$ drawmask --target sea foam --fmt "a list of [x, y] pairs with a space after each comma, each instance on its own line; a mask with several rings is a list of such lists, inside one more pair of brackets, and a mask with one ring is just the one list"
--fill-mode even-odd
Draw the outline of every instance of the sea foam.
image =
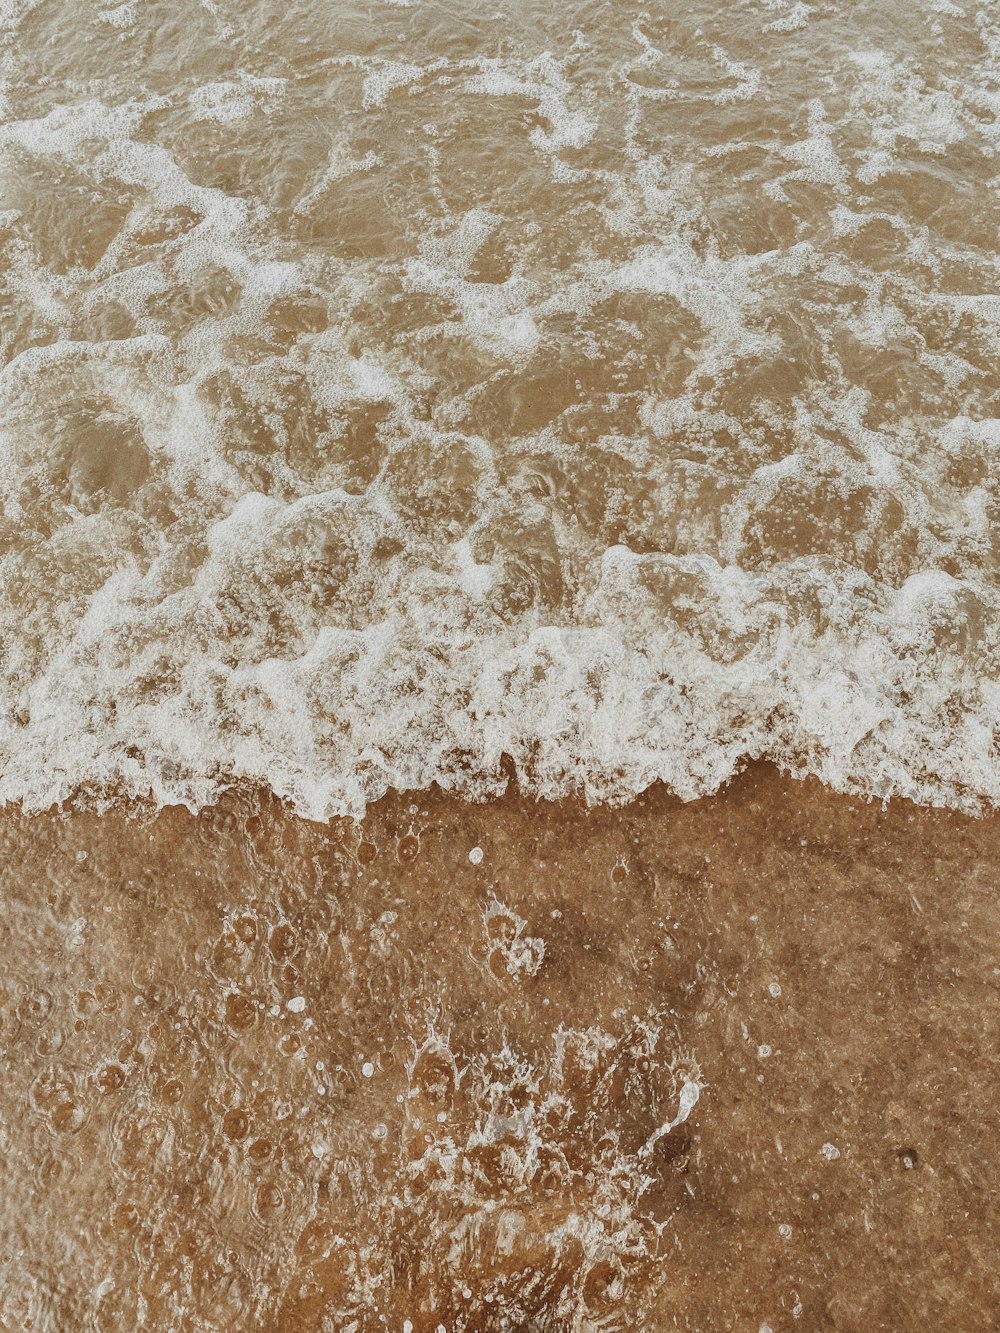
[[359, 813], [388, 789], [440, 785], [482, 799], [517, 781], [530, 793], [623, 802], [657, 781], [689, 799], [715, 791], [749, 760], [763, 757], [845, 791], [974, 809], [999, 802], [998, 705], [996, 262], [997, 22], [945, 5], [906, 25], [773, 2], [720, 15], [704, 5], [670, 18], [639, 12], [485, 16], [456, 25], [439, 5], [388, 6], [377, 34], [350, 10], [202, 7], [183, 39], [165, 6], [124, 6], [70, 23], [45, 7], [9, 4], [0, 151], [0, 480], [0, 797], [35, 810], [80, 794], [202, 806], [233, 782], [265, 783], [312, 818]]

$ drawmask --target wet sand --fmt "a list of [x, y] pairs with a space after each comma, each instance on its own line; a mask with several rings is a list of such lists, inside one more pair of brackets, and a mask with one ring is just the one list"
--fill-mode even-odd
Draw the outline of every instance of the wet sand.
[[510, 797], [478, 807], [435, 792], [386, 797], [361, 824], [308, 824], [260, 793], [232, 794], [203, 814], [2, 816], [0, 1137], [5, 1178], [0, 1207], [0, 1326], [6, 1329], [527, 1330], [986, 1330], [998, 1309], [996, 1111], [1000, 1037], [997, 879], [1000, 823], [896, 803], [887, 810], [754, 767], [718, 796], [684, 805], [657, 788], [620, 811]]

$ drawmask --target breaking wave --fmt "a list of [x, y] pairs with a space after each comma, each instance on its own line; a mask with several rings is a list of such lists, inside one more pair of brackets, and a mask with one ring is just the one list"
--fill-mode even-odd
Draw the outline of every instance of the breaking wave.
[[720, 8], [692, 0], [656, 16], [636, 5], [385, 5], [128, 3], [106, 10], [7, 0], [0, 133], [0, 771], [0, 798], [38, 809], [82, 791], [202, 805], [234, 781], [264, 782], [312, 818], [358, 813], [387, 789], [441, 785], [479, 798], [503, 790], [513, 771], [530, 792], [622, 802], [657, 780], [687, 799], [716, 790], [750, 758], [763, 757], [847, 791], [970, 808], [1000, 803], [997, 473], [1000, 427], [997, 147], [1000, 14], [951, 4], [753, 2]]

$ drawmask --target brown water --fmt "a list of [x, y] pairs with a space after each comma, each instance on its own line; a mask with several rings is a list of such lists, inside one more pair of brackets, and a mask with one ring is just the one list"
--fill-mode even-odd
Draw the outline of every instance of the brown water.
[[769, 755], [846, 790], [964, 806], [1000, 799], [997, 724], [997, 85], [1000, 21], [995, 5], [874, 3], [580, 4], [126, 3], [117, 7], [7, 0], [0, 137], [2, 569], [1, 795], [42, 807], [82, 786], [201, 805], [229, 777], [264, 782], [312, 817], [356, 813], [390, 786], [502, 791], [505, 753], [532, 791], [624, 800], [659, 779], [686, 798], [716, 789], [749, 756]]
[[362, 823], [308, 824], [259, 795], [232, 795], [198, 817], [174, 809], [143, 821], [116, 813], [2, 819], [1, 1118], [4, 1172], [0, 1228], [0, 1325], [8, 1329], [351, 1330], [753, 1330], [986, 1330], [998, 1305], [995, 1113], [1000, 1044], [996, 822], [894, 805], [888, 812], [756, 769], [723, 794], [685, 806], [658, 789], [619, 812], [509, 797], [477, 808], [437, 792], [382, 800]]
[[724, 4], [212, 0], [0, 1], [0, 1328], [327, 1331], [867, 1330], [978, 1333], [995, 1323], [998, 871], [1000, 600], [998, 593], [1000, 7], [946, 0], [733, 0]]

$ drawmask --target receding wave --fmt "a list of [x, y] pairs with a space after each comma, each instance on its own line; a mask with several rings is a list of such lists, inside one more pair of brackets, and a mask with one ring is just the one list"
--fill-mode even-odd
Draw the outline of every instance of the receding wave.
[[0, 12], [6, 31], [0, 130], [0, 797], [37, 809], [81, 790], [203, 805], [228, 782], [263, 781], [311, 817], [358, 812], [387, 789], [439, 784], [479, 797], [502, 790], [512, 772], [536, 793], [622, 801], [659, 779], [687, 798], [718, 789], [748, 758], [765, 756], [845, 790], [971, 808], [1000, 801], [997, 519], [1000, 425], [997, 149], [1000, 13], [955, 5], [752, 3], [719, 7], [692, 0], [658, 14], [636, 5], [325, 5], [129, 3], [107, 9], [12, 0]]

